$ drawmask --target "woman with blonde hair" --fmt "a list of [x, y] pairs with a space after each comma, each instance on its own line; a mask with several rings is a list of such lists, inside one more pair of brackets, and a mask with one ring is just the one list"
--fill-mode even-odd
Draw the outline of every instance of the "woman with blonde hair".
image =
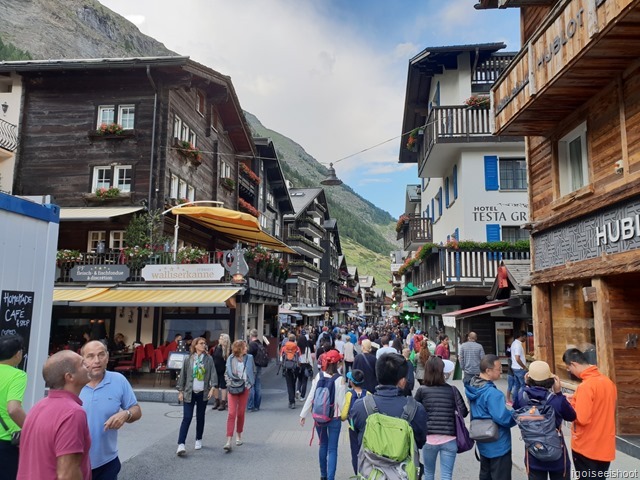
[[424, 385], [423, 381], [425, 369], [425, 366], [430, 357], [430, 351], [428, 347], [428, 339], [423, 339], [420, 344], [419, 354], [417, 355], [415, 375], [415, 379], [417, 380], [420, 385]]
[[231, 352], [231, 344], [229, 335], [225, 333], [221, 333], [219, 337], [219, 342], [212, 354], [217, 376], [217, 384], [214, 393], [215, 404], [213, 405], [213, 409], [221, 411], [225, 410], [227, 405], [227, 387], [225, 377], [226, 362]]
[[229, 409], [227, 421], [227, 441], [224, 447], [225, 452], [230, 452], [232, 448], [231, 443], [235, 427], [236, 435], [236, 446], [243, 445], [242, 438], [247, 403], [249, 395], [249, 391], [255, 382], [255, 366], [253, 356], [247, 353], [248, 348], [247, 343], [243, 340], [236, 340], [233, 344], [231, 350], [231, 354], [228, 358], [226, 364], [225, 376], [228, 389], [228, 402]]
[[205, 412], [207, 403], [214, 393], [214, 386], [217, 382], [217, 376], [212, 357], [207, 352], [207, 341], [202, 337], [197, 337], [192, 343], [190, 349], [190, 355], [184, 362], [176, 387], [179, 392], [178, 397], [179, 402], [183, 402], [183, 418], [179, 433], [177, 455], [181, 456], [186, 453], [185, 444], [189, 428], [193, 416], [194, 406], [196, 409], [196, 431], [195, 450], [201, 449], [205, 420]]

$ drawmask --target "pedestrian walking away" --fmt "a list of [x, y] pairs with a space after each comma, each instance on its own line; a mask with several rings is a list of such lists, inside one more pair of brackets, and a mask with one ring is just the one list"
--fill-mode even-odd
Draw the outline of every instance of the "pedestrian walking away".
[[566, 350], [563, 356], [563, 361], [571, 374], [582, 380], [573, 395], [568, 396], [570, 404], [575, 408], [576, 416], [571, 431], [572, 437], [571, 444], [574, 467], [578, 478], [590, 478], [603, 477], [609, 469], [610, 462], [615, 459], [616, 447], [616, 421], [615, 416], [617, 396], [617, 389], [615, 384], [607, 377], [600, 372], [596, 366], [589, 363], [585, 354], [576, 348]]
[[348, 389], [345, 396], [345, 400], [341, 412], [341, 420], [349, 423], [349, 439], [351, 455], [352, 465], [355, 474], [357, 475], [357, 458], [359, 450], [359, 446], [357, 434], [354, 429], [351, 417], [352, 412], [355, 401], [361, 398], [365, 395], [369, 395], [372, 393], [362, 388], [364, 381], [364, 375], [361, 370], [353, 369], [346, 374], [348, 385]]
[[372, 346], [370, 339], [362, 339], [361, 343], [362, 353], [358, 354], [354, 359], [353, 368], [361, 370], [364, 374], [364, 381], [363, 388], [370, 392], [374, 392], [378, 383], [376, 375], [376, 356], [371, 352]]
[[89, 370], [90, 382], [82, 388], [79, 396], [82, 401], [82, 406], [86, 412], [91, 436], [91, 446], [90, 455], [93, 480], [116, 480], [121, 467], [118, 455], [118, 431], [127, 423], [132, 423], [140, 419], [142, 415], [141, 409], [129, 382], [122, 374], [106, 370], [109, 359], [107, 347], [102, 341], [93, 340], [85, 344], [81, 350], [84, 361]]
[[493, 422], [497, 431], [497, 437], [492, 440], [477, 443], [477, 447], [480, 457], [480, 469], [479, 480], [511, 480], [512, 468], [511, 434], [510, 430], [516, 423], [506, 406], [504, 395], [496, 386], [494, 382], [501, 377], [502, 366], [499, 357], [489, 353], [483, 357], [480, 363], [480, 374], [472, 378], [470, 384], [465, 387], [466, 396], [470, 403], [471, 419], [472, 423], [471, 428], [473, 432], [473, 422], [477, 419], [487, 419]]
[[[259, 338], [259, 335], [257, 329], [252, 329], [249, 334], [248, 353], [253, 356], [255, 365], [255, 373], [254, 384], [250, 391], [247, 407], [247, 411], [252, 412], [256, 412], [260, 410], [262, 398], [261, 381], [262, 369], [268, 366], [268, 354], [265, 346]], [[266, 357], [266, 363], [262, 365], [258, 365], [259, 355]]]
[[301, 351], [296, 342], [296, 336], [293, 334], [289, 334], [287, 342], [282, 347], [280, 353], [283, 376], [285, 379], [287, 388], [289, 408], [295, 409], [296, 393], [296, 382], [298, 377], [298, 373], [300, 368], [299, 363], [301, 355]]
[[464, 373], [463, 382], [464, 386], [468, 385], [472, 377], [480, 373], [480, 362], [483, 356], [485, 355], [483, 347], [477, 341], [477, 334], [474, 332], [470, 332], [467, 336], [467, 341], [461, 344], [458, 350], [458, 358], [461, 368]]
[[226, 371], [226, 381], [228, 388], [228, 397], [229, 407], [226, 430], [227, 440], [223, 448], [226, 452], [230, 452], [232, 448], [231, 444], [235, 428], [236, 436], [236, 446], [240, 446], [243, 444], [242, 435], [244, 431], [244, 427], [246, 407], [250, 390], [255, 380], [255, 364], [252, 356], [247, 353], [248, 349], [247, 343], [243, 340], [236, 340], [232, 345], [232, 353], [227, 360]]
[[[563, 421], [573, 422], [576, 417], [575, 411], [562, 392], [559, 378], [551, 373], [549, 365], [543, 361], [533, 361], [529, 367], [529, 371], [525, 377], [525, 387], [513, 401], [514, 415], [517, 422], [519, 412], [524, 411], [530, 412], [531, 407], [536, 407], [539, 415], [543, 410], [545, 406], [553, 411], [554, 422], [550, 425], [551, 431], [546, 433], [552, 437], [552, 442], [545, 442], [539, 428], [533, 432], [534, 436], [532, 449], [526, 443], [526, 436], [524, 430], [521, 435], [525, 443], [525, 456], [524, 460], [529, 480], [571, 480], [571, 461], [560, 429]], [[558, 442], [560, 454], [556, 460], [542, 460], [536, 454], [536, 449], [542, 449], [554, 441]], [[535, 420], [524, 420], [521, 428], [525, 428]]]
[[[318, 453], [321, 480], [335, 480], [335, 476], [338, 457], [338, 444], [341, 427], [341, 413], [345, 399], [346, 386], [343, 378], [339, 372], [339, 367], [344, 357], [336, 350], [331, 350], [323, 354], [321, 369], [313, 380], [310, 391], [300, 414], [299, 424], [304, 428], [306, 417], [313, 409], [314, 427], [318, 435], [319, 447], [319, 455]], [[327, 418], [320, 419], [315, 411], [324, 409], [327, 413]], [[322, 389], [328, 395], [317, 395], [316, 391]], [[320, 396], [324, 403], [320, 404]]]
[[18, 443], [26, 415], [22, 405], [27, 383], [27, 374], [17, 367], [23, 361], [23, 338], [18, 335], [2, 335], [0, 339], [0, 465], [0, 480], [15, 480], [18, 470], [19, 452]]
[[81, 390], [90, 380], [89, 372], [82, 356], [69, 350], [62, 350], [52, 355], [46, 360], [42, 372], [45, 384], [49, 389], [48, 395], [33, 406], [26, 417], [21, 435], [18, 480], [69, 478], [87, 480], [91, 479], [91, 466], [89, 453], [91, 445], [91, 438], [86, 414], [79, 396]]
[[196, 432], [194, 450], [201, 450], [205, 423], [205, 413], [208, 401], [214, 394], [215, 386], [218, 382], [216, 371], [212, 357], [207, 352], [207, 343], [205, 338], [197, 337], [191, 344], [189, 357], [183, 363], [179, 380], [176, 386], [178, 392], [178, 401], [183, 403], [183, 417], [179, 431], [177, 455], [181, 456], [186, 453], [186, 439], [193, 416], [194, 409], [196, 409]]
[[463, 417], [468, 416], [468, 409], [460, 393], [457, 388], [446, 383], [444, 372], [444, 361], [438, 357], [432, 355], [426, 363], [423, 386], [419, 387], [414, 398], [425, 407], [427, 414], [426, 430], [427, 428], [426, 443], [422, 450], [424, 469], [424, 480], [434, 480], [437, 458], [440, 454], [440, 472], [442, 480], [451, 480], [457, 454], [455, 418], [457, 408]]
[[297, 345], [301, 352], [299, 359], [298, 368], [296, 375], [295, 396], [295, 400], [300, 401], [304, 401], [306, 397], [307, 393], [308, 379], [313, 377], [313, 369], [312, 364], [311, 349], [308, 341], [304, 335], [300, 334], [297, 338]]

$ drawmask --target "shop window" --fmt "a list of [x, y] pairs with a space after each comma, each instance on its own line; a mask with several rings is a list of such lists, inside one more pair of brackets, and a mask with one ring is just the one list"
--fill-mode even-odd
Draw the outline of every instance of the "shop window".
[[124, 237], [125, 231], [124, 230], [120, 231], [111, 231], [110, 234], [109, 244], [109, 248], [114, 250], [118, 250], [124, 247]]
[[560, 191], [561, 195], [566, 195], [587, 185], [589, 181], [588, 168], [587, 133], [586, 126], [586, 122], [584, 122], [561, 139], [558, 143], [558, 164]]
[[550, 316], [552, 320], [552, 333], [556, 373], [562, 380], [571, 380], [570, 375], [562, 361], [562, 355], [568, 348], [577, 348], [584, 353], [590, 364], [597, 365], [595, 332], [594, 325], [594, 317], [592, 303], [584, 301], [583, 288], [592, 286], [590, 281], [575, 281], [551, 285], [550, 292], [550, 303], [551, 307]]
[[529, 234], [528, 230], [520, 228], [519, 226], [502, 226], [502, 240], [506, 242], [514, 243], [521, 240], [529, 240]]

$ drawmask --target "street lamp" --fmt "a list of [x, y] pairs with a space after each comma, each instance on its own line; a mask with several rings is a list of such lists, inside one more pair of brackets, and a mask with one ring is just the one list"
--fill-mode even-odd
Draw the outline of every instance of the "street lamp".
[[332, 163], [331, 162], [328, 170], [328, 174], [326, 178], [320, 182], [322, 185], [331, 186], [337, 186], [343, 184], [343, 182], [338, 178], [337, 178], [335, 170]]

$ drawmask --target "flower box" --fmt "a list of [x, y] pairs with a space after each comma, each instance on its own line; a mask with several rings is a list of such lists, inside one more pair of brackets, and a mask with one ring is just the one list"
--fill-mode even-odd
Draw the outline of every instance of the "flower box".
[[176, 139], [175, 142], [175, 148], [178, 153], [185, 158], [189, 160], [197, 167], [202, 163], [202, 152], [197, 148], [193, 146], [190, 142], [182, 140]]
[[230, 191], [232, 191], [235, 189], [236, 185], [235, 181], [233, 179], [226, 177], [221, 177], [220, 182], [221, 186]]

